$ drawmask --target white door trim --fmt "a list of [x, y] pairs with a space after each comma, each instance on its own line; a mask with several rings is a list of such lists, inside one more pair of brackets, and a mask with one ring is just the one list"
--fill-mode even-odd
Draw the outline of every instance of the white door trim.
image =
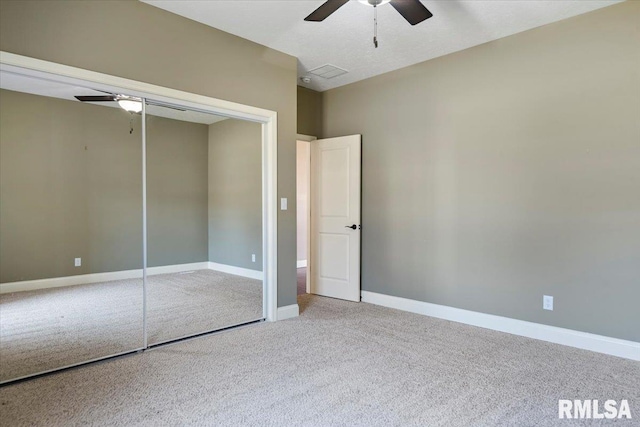
[[51, 62], [6, 52], [0, 50], [0, 70], [23, 75], [102, 90], [119, 92], [124, 91], [128, 95], [150, 99], [170, 104], [177, 104], [194, 109], [237, 119], [247, 120], [261, 123], [263, 131], [262, 151], [263, 181], [262, 195], [263, 199], [263, 269], [265, 273], [263, 282], [264, 318], [269, 321], [277, 321], [277, 112], [164, 87]]
[[296, 139], [300, 141], [309, 142], [311, 142], [317, 140], [317, 137], [313, 136], [306, 135], [302, 134], [297, 134], [297, 135]]

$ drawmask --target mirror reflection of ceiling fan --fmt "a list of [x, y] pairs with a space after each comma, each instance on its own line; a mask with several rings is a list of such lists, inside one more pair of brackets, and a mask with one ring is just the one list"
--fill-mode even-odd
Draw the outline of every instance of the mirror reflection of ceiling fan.
[[[377, 7], [389, 3], [398, 11], [403, 18], [413, 26], [433, 16], [433, 14], [418, 0], [358, 0], [359, 2], [374, 7], [374, 46], [378, 48], [377, 33]], [[305, 21], [320, 22], [324, 20], [350, 0], [328, 0], [319, 7], [304, 19]]]
[[[121, 108], [132, 113], [140, 113], [142, 110], [142, 100], [139, 98], [115, 94], [110, 94], [106, 95], [75, 96], [76, 99], [82, 102], [117, 102]], [[159, 107], [168, 108], [180, 111], [186, 111], [186, 110], [149, 100], [145, 100], [148, 105], [161, 106]]]

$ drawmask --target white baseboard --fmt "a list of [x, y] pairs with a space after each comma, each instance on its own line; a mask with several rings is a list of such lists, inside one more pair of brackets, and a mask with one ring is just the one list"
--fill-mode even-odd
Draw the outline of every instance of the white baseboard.
[[365, 291], [361, 291], [361, 298], [363, 302], [457, 322], [512, 334], [541, 340], [634, 360], [640, 361], [640, 343], [557, 327], [472, 311], [376, 293]]
[[153, 267], [147, 267], [147, 274], [151, 276], [152, 275], [164, 274], [177, 273], [198, 270], [204, 270], [209, 269], [209, 263], [205, 261], [206, 262], [202, 262], [183, 264], [173, 265]]
[[113, 272], [99, 273], [70, 276], [46, 279], [32, 280], [16, 282], [12, 282], [0, 284], [0, 294], [25, 291], [30, 291], [42, 289], [53, 288], [110, 281], [142, 278], [142, 269], [138, 270], [129, 270]]
[[299, 315], [299, 308], [298, 304], [293, 304], [286, 306], [282, 307], [278, 307], [277, 312], [277, 321], [283, 320], [291, 318], [298, 317]]
[[210, 262], [209, 261], [208, 266], [209, 269], [226, 273], [244, 277], [259, 280], [263, 280], [264, 275], [262, 271], [253, 270], [244, 268]]
[[[53, 288], [111, 281], [133, 279], [142, 279], [143, 274], [142, 269], [136, 269], [134, 270], [128, 270], [111, 272], [87, 274], [54, 278], [5, 283], [0, 284], [0, 294], [25, 291], [31, 291], [41, 289]], [[147, 268], [147, 275], [153, 275], [184, 272], [209, 268], [209, 262], [200, 262], [194, 263], [152, 267]]]
[[307, 260], [297, 260], [297, 268], [302, 268], [307, 267]]

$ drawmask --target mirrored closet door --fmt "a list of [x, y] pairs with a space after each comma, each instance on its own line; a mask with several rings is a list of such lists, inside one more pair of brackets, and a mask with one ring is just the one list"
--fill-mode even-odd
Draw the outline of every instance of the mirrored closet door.
[[159, 102], [102, 85], [99, 90], [84, 82], [47, 74], [42, 78], [0, 70], [0, 384], [141, 350], [172, 341], [265, 319], [263, 274], [264, 226], [263, 124], [215, 115], [203, 109]]
[[104, 97], [105, 93], [81, 87], [4, 72], [0, 77], [0, 383], [143, 348], [142, 159], [141, 115], [125, 111], [116, 101], [82, 102], [77, 98], [92, 101]]
[[262, 126], [258, 123], [232, 119], [185, 107], [148, 101], [146, 107], [147, 210], [148, 229], [147, 310], [147, 328], [148, 344], [153, 345], [257, 320], [263, 318], [262, 239]]

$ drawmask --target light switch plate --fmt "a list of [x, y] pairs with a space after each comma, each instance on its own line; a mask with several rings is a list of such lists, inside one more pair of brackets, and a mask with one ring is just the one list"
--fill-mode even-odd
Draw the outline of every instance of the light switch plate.
[[81, 258], [75, 258], [74, 261], [74, 266], [76, 267], [80, 267], [81, 265]]
[[543, 298], [543, 309], [553, 311], [553, 296], [544, 295]]
[[281, 210], [287, 210], [287, 198], [281, 198]]

